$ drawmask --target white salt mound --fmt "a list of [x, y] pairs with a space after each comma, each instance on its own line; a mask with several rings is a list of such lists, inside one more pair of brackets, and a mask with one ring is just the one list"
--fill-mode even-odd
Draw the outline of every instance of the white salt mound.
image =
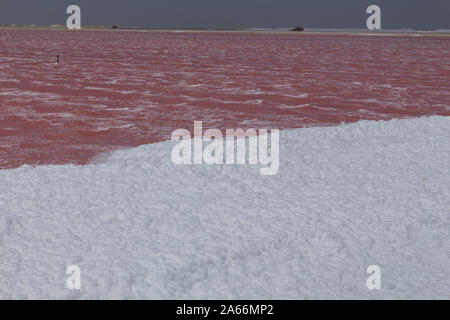
[[[299, 129], [280, 132], [280, 168], [277, 176], [260, 176], [258, 166], [175, 166], [170, 161], [171, 141], [115, 152], [105, 162], [84, 166], [25, 166], [17, 169], [0, 171], [0, 298], [123, 299], [299, 299], [308, 298], [391, 299], [450, 298], [450, 117], [432, 117], [407, 120], [369, 121], [333, 127]], [[81, 290], [65, 289], [66, 267], [77, 264], [81, 269]], [[366, 268], [370, 265], [379, 265], [381, 269], [381, 290], [368, 290]]]

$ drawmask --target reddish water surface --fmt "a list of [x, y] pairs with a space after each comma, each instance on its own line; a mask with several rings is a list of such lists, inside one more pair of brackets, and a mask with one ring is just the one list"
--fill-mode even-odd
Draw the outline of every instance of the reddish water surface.
[[[85, 164], [101, 152], [170, 139], [171, 132], [179, 127], [192, 130], [193, 120], [204, 120], [204, 128], [292, 128], [329, 125], [366, 119], [385, 119], [426, 115], [450, 115], [450, 37], [307, 35], [119, 32], [91, 31], [83, 32], [24, 30], [0, 30], [0, 168], [13, 168], [25, 164], [59, 164], [70, 163]], [[57, 54], [61, 54], [61, 64], [55, 64]]]

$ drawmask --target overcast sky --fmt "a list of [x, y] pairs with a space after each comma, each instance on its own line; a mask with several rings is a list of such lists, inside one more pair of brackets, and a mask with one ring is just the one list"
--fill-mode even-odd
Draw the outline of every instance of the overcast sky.
[[65, 24], [66, 19], [65, 10], [69, 4], [78, 4], [82, 11], [82, 25], [107, 25], [136, 26], [160, 28], [235, 28], [261, 27], [274, 28], [299, 25], [311, 28], [365, 28], [366, 15], [365, 10], [369, 4], [378, 4], [382, 10], [382, 29], [412, 28], [418, 30], [450, 29], [450, 0], [284, 0], [71, 0], [0, 0], [0, 24], [34, 24], [38, 25]]

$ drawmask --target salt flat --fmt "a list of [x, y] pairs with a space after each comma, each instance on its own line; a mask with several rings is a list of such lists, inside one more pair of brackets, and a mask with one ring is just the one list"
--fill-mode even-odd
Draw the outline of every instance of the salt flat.
[[[76, 32], [58, 30], [14, 29], [0, 29], [0, 169], [16, 168], [22, 165], [57, 164], [87, 164], [102, 152], [169, 140], [174, 129], [189, 127], [193, 121], [204, 121], [206, 126], [223, 129], [236, 127], [293, 129], [303, 127], [326, 126], [365, 120], [383, 120], [431, 115], [450, 116], [450, 37], [385, 36], [366, 36], [316, 33], [300, 35], [294, 33], [160, 32], [108, 32], [95, 30]], [[56, 64], [58, 54], [61, 62]]]

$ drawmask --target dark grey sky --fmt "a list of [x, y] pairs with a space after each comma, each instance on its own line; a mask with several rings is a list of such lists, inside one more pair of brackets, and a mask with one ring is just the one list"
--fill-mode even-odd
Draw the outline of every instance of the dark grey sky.
[[365, 10], [369, 4], [378, 4], [382, 10], [382, 25], [383, 29], [413, 28], [419, 30], [450, 29], [450, 0], [259, 0], [68, 0], [0, 0], [0, 24], [34, 24], [38, 25], [65, 24], [66, 17], [65, 10], [69, 4], [78, 4], [82, 10], [82, 25], [109, 25], [181, 28], [232, 28], [265, 27], [272, 28], [299, 25], [312, 28], [365, 28], [366, 15]]

